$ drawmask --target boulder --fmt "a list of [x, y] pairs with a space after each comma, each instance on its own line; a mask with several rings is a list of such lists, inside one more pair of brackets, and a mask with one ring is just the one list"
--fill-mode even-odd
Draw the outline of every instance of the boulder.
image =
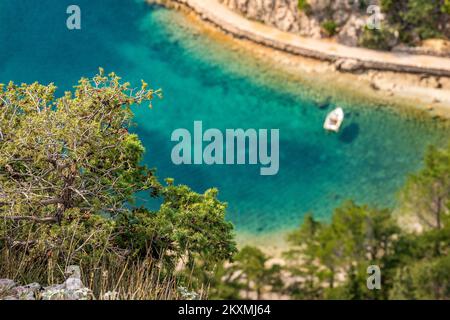
[[298, 32], [299, 27], [298, 24], [296, 13], [292, 12], [287, 6], [281, 6], [276, 12], [274, 18], [274, 25], [279, 29], [283, 31]]
[[338, 59], [335, 63], [336, 69], [341, 71], [350, 72], [354, 72], [360, 70], [363, 66], [361, 62], [354, 59]]
[[69, 276], [63, 284], [55, 285], [46, 287], [42, 295], [42, 300], [87, 300], [92, 298], [92, 291], [84, 286], [81, 280], [81, 272], [79, 266], [68, 266], [65, 273]]
[[7, 279], [0, 279], [0, 295], [7, 295], [11, 290], [13, 288], [17, 285], [16, 284], [13, 280]]
[[[93, 295], [92, 291], [84, 286], [81, 280], [81, 274], [79, 266], [69, 266], [66, 271], [68, 277], [64, 283], [50, 286], [44, 288], [38, 283], [33, 283], [19, 287], [13, 280], [7, 279], [0, 279], [0, 299], [9, 300], [34, 300], [38, 299], [47, 300], [83, 300], [92, 299]], [[113, 296], [116, 298], [117, 294]]]
[[20, 300], [36, 300], [40, 290], [42, 289], [41, 285], [37, 283], [33, 283], [23, 286], [18, 286], [12, 289], [11, 291], [14, 297], [18, 298]]
[[358, 40], [366, 24], [366, 18], [362, 16], [358, 15], [354, 15], [349, 18], [344, 25], [340, 29], [337, 38], [338, 42], [350, 46], [358, 46]]

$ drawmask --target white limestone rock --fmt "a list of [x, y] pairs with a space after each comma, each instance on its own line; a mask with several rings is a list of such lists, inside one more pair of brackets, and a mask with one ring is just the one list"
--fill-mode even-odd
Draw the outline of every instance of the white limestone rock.
[[302, 36], [317, 38], [324, 37], [321, 26], [325, 21], [330, 20], [335, 22], [337, 26], [337, 41], [346, 45], [353, 46], [357, 46], [359, 38], [368, 20], [369, 16], [367, 9], [369, 5], [379, 5], [380, 0], [374, 0], [363, 2], [359, 0], [307, 0], [308, 6], [303, 10], [298, 10], [298, 0], [218, 0], [233, 10], [252, 20], [259, 21], [277, 28], [283, 31], [293, 32]]
[[7, 295], [11, 290], [13, 288], [17, 285], [16, 284], [13, 280], [7, 279], [0, 279], [0, 295]]

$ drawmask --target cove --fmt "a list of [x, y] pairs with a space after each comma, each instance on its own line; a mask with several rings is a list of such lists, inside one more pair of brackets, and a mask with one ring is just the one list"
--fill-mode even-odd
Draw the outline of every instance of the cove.
[[[326, 134], [322, 127], [324, 116], [338, 104], [332, 100], [326, 108], [320, 109], [312, 99], [301, 91], [301, 84], [292, 84], [292, 92], [285, 90], [289, 80], [273, 76], [262, 63], [255, 62], [253, 67], [246, 67], [245, 59], [252, 60], [251, 55], [246, 58], [225, 43], [213, 42], [201, 33], [179, 12], [148, 6], [141, 1], [108, 0], [108, 6], [102, 1], [78, 0], [77, 4], [82, 10], [82, 30], [68, 30], [66, 25], [68, 1], [41, 0], [39, 7], [32, 1], [0, 1], [0, 81], [55, 83], [59, 88], [59, 94], [71, 89], [81, 77], [94, 75], [100, 65], [107, 71], [113, 71], [136, 86], [144, 79], [153, 87], [163, 89], [164, 99], [154, 101], [154, 109], [136, 108], [135, 126], [131, 129], [141, 137], [146, 149], [145, 163], [150, 167], [156, 167], [158, 177], [175, 177], [175, 182], [189, 185], [199, 193], [213, 186], [219, 189], [219, 198], [228, 203], [228, 218], [235, 224], [238, 234], [261, 236], [294, 228], [300, 223], [305, 212], [312, 212], [321, 219], [329, 219], [334, 208], [347, 199], [382, 207], [394, 207], [397, 193], [409, 173], [420, 168], [424, 152], [428, 144], [442, 145], [450, 140], [449, 130], [431, 119], [419, 119], [402, 115], [389, 109], [349, 103], [345, 105], [346, 119], [339, 134]], [[190, 128], [195, 120], [201, 121], [206, 128], [217, 128], [223, 132], [228, 128], [276, 128], [280, 130], [280, 168], [276, 175], [262, 177], [259, 173], [259, 166], [250, 165], [228, 166], [177, 166], [171, 162], [171, 133], [178, 128]], [[142, 194], [140, 203], [150, 205], [149, 198]]]

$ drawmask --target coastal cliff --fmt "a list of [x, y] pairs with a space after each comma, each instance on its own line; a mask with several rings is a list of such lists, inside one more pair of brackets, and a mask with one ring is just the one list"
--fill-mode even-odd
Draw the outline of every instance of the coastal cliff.
[[238, 38], [243, 38], [265, 46], [273, 48], [292, 54], [324, 61], [331, 62], [337, 70], [348, 72], [358, 72], [366, 70], [376, 70], [450, 77], [450, 67], [449, 60], [445, 57], [436, 57], [428, 55], [408, 54], [400, 54], [349, 46], [322, 39], [315, 39], [292, 34], [271, 26], [245, 18], [224, 6], [219, 0], [205, 2], [198, 0], [147, 0], [151, 3], [155, 2], [167, 5], [186, 6], [198, 14], [202, 19], [213, 24], [224, 31]]
[[[329, 3], [326, 1], [312, 0], [306, 3], [302, 7], [297, 0], [219, 0], [231, 9], [242, 14], [248, 18], [254, 20], [276, 27], [281, 30], [295, 33], [303, 36], [315, 38], [322, 38], [329, 35], [322, 25], [328, 21], [333, 21], [340, 30], [335, 30], [336, 35], [340, 42], [347, 45], [356, 46], [360, 35], [369, 16], [362, 9], [357, 2], [347, 1], [333, 1]], [[334, 27], [330, 23], [329, 32]]]
[[[336, 86], [336, 77], [344, 84], [342, 90], [347, 90], [358, 84], [359, 88], [350, 91], [364, 93], [364, 97], [371, 97], [379, 101], [411, 106], [420, 110], [427, 110], [432, 116], [450, 118], [450, 65], [448, 57], [380, 51], [343, 45], [329, 39], [316, 39], [309, 37], [303, 37], [245, 17], [230, 8], [217, 0], [210, 0], [206, 2], [199, 0], [146, 0], [150, 3], [162, 4], [170, 8], [179, 9], [188, 13], [194, 13], [192, 21], [212, 27], [221, 34], [227, 34], [231, 36], [225, 39], [239, 41], [239, 47], [246, 47], [255, 59], [257, 54], [261, 50], [262, 59], [270, 59], [271, 63], [275, 63], [277, 69], [296, 74], [308, 75], [317, 74], [312, 79], [318, 79], [322, 82], [331, 81]], [[252, 48], [251, 43], [257, 44]], [[219, 40], [224, 42], [224, 37]]]
[[[399, 1], [395, 6], [403, 5], [411, 9], [410, 15], [417, 15], [416, 10], [437, 22], [426, 21], [419, 23], [392, 14], [397, 8], [387, 1], [379, 0], [364, 1], [354, 0], [258, 0], [218, 0], [223, 4], [249, 19], [267, 24], [281, 30], [316, 39], [327, 38], [333, 38], [339, 43], [349, 46], [367, 47], [373, 49], [391, 50], [399, 52], [445, 56], [450, 56], [450, 43], [448, 39], [450, 31], [449, 1], [438, 1], [434, 4], [414, 7], [405, 0]], [[376, 16], [382, 29], [378, 31], [368, 30], [367, 25], [371, 18]], [[426, 20], [418, 15], [417, 20]]]

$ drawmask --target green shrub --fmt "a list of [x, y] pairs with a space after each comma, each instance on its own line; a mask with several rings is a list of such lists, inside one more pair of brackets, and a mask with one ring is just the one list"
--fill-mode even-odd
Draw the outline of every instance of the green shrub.
[[444, 3], [441, 8], [442, 13], [449, 15], [450, 15], [450, 0], [445, 0]]
[[370, 49], [381, 50], [390, 50], [396, 45], [398, 41], [397, 37], [398, 33], [394, 28], [390, 27], [383, 23], [381, 30], [375, 29], [370, 29], [367, 27], [365, 27], [362, 34], [359, 39], [359, 45]]
[[[177, 289], [172, 286], [179, 281], [174, 266], [185, 267], [177, 270], [185, 273], [199, 263], [206, 271], [232, 257], [236, 250], [232, 231], [233, 225], [225, 220], [226, 205], [217, 199], [217, 190], [211, 189], [199, 195], [185, 186], [175, 186], [170, 178], [165, 186], [161, 185], [152, 171], [142, 164], [144, 148], [138, 137], [127, 130], [133, 118], [131, 106], [150, 101], [160, 92], [148, 89], [144, 81], [140, 89], [132, 89], [113, 73], [105, 77], [102, 70], [94, 79], [81, 79], [73, 94], [69, 92], [59, 98], [55, 98], [56, 87], [52, 85], [45, 86], [38, 83], [17, 85], [11, 82], [7, 86], [0, 84], [0, 264], [0, 278], [8, 278], [25, 283], [38, 282], [43, 285], [62, 283], [67, 265], [79, 265], [82, 271], [84, 283], [97, 295], [116, 288], [123, 288], [123, 297], [136, 298], [156, 298], [160, 288], [166, 298], [175, 297]], [[136, 194], [145, 193], [163, 202], [158, 210], [150, 211], [135, 207]]]
[[395, 275], [394, 282], [395, 284], [393, 289], [390, 294], [390, 299], [397, 300], [430, 300], [447, 299], [450, 295], [450, 256], [442, 256], [444, 257], [434, 258], [412, 263], [401, 269], [399, 269]]
[[300, 10], [304, 10], [307, 5], [307, 0], [298, 0], [298, 9]]
[[308, 2], [308, 0], [298, 0], [298, 9], [301, 11], [306, 12], [304, 13], [308, 14], [310, 10], [310, 6]]
[[388, 12], [392, 9], [394, 4], [394, 0], [381, 0], [381, 7], [382, 11], [387, 12]]
[[400, 0], [396, 1], [390, 0], [381, 0], [382, 11], [386, 14], [388, 23], [393, 26], [398, 26], [400, 40], [405, 43], [413, 45], [417, 44], [421, 40], [439, 37], [449, 36], [449, 31], [446, 25], [450, 18], [450, 0]]
[[321, 25], [322, 28], [329, 37], [334, 36], [337, 32], [338, 27], [335, 21], [331, 20], [325, 20]]
[[404, 31], [407, 31], [409, 26], [412, 29], [411, 32], [417, 35], [422, 39], [432, 38], [441, 36], [441, 31], [438, 25], [438, 21], [440, 20], [441, 11], [440, 10], [440, 0], [429, 1], [431, 0], [408, 0], [408, 8], [406, 12], [402, 13], [402, 17], [404, 21], [405, 25]]

